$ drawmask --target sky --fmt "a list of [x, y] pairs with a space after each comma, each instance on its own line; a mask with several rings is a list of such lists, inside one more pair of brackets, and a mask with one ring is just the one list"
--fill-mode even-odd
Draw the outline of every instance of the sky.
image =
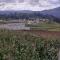
[[26, 10], [39, 11], [53, 9], [59, 7], [60, 7], [60, 0], [0, 0], [0, 10]]

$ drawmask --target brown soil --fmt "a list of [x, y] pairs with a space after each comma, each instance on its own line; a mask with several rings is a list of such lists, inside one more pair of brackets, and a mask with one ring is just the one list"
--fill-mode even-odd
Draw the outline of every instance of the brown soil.
[[36, 36], [47, 37], [60, 37], [60, 31], [48, 31], [36, 30], [19, 30], [22, 32], [27, 32], [31, 33]]

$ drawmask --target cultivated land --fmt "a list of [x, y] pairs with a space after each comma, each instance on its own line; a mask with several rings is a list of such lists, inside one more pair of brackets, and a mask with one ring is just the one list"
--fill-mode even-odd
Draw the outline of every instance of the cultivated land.
[[32, 34], [35, 36], [41, 37], [44, 38], [48, 38], [46, 39], [50, 38], [57, 39], [55, 38], [60, 38], [60, 31], [50, 31], [38, 30], [20, 30], [20, 31]]
[[37, 32], [41, 33], [39, 32], [41, 31], [24, 31], [26, 30], [20, 31], [16, 31], [4, 30], [0, 30], [0, 60], [58, 60], [58, 56], [57, 55], [58, 51], [58, 47], [57, 49], [56, 47], [59, 42], [60, 45], [60, 39], [59, 41], [60, 38], [56, 38], [57, 36], [53, 38], [44, 38], [35, 34]]
[[60, 24], [58, 23], [41, 23], [37, 24], [28, 24], [27, 26], [31, 28], [33, 30], [40, 30], [53, 31], [60, 31]]
[[0, 30], [1, 28], [4, 29], [13, 30], [26, 32], [33, 33], [33, 35], [40, 36], [46, 38], [50, 38], [48, 37], [55, 38], [55, 37], [58, 38], [60, 37], [60, 24], [52, 21], [52, 22], [49, 23], [49, 22], [36, 23], [30, 24], [22, 23], [18, 21], [14, 20], [9, 21], [3, 20], [1, 21], [0, 22]]
[[[58, 50], [57, 45], [60, 44], [60, 24], [56, 23], [49, 23], [51, 24], [45, 23], [38, 23], [40, 24], [35, 24], [31, 25], [33, 24], [29, 25], [25, 25], [31, 28], [31, 30], [11, 30], [4, 28], [6, 29], [0, 29], [0, 60], [58, 60], [58, 55], [57, 57]], [[10, 24], [5, 22], [6, 23], [1, 22], [3, 23], [1, 24]]]
[[[10, 25], [13, 26], [17, 28], [17, 27], [20, 28], [23, 27], [23, 25], [25, 25], [25, 27], [23, 28], [28, 27], [30, 30], [44, 30], [44, 31], [60, 31], [60, 23], [57, 23], [53, 21], [52, 22], [43, 22], [41, 23], [39, 22], [39, 23], [34, 23], [32, 22], [32, 24], [25, 23], [27, 21], [21, 23], [21, 21], [18, 20], [9, 20], [10, 21], [2, 20], [0, 21], [0, 25], [3, 25], [3, 24], [9, 27], [8, 25]], [[23, 21], [23, 20], [22, 21]], [[18, 25], [17, 24], [18, 24]], [[17, 25], [17, 26], [16, 25]], [[19, 25], [19, 26], [18, 25]], [[21, 25], [21, 26], [20, 25]], [[19, 26], [20, 26], [20, 27]], [[13, 29], [12, 30], [13, 30]], [[19, 30], [19, 29], [18, 30]], [[24, 30], [24, 29], [23, 30]]]

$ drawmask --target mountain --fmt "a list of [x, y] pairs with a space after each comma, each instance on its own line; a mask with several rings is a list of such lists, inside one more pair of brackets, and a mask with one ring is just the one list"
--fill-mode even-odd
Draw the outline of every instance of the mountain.
[[51, 15], [55, 17], [60, 19], [60, 7], [56, 8], [48, 10], [41, 11], [41, 13], [47, 15]]
[[37, 18], [41, 18], [46, 16], [42, 15], [39, 11], [32, 11], [26, 10], [16, 11], [10, 10], [12, 11], [0, 11], [0, 18], [5, 19], [11, 18], [12, 19], [26, 19]]
[[37, 11], [25, 10], [15, 11], [11, 10], [9, 11], [0, 11], [0, 19], [4, 19], [8, 20], [11, 19], [9, 20], [14, 19], [23, 19], [21, 20], [26, 19], [26, 20], [30, 19], [34, 19], [35, 21], [36, 18], [41, 19], [47, 19], [52, 20], [53, 18], [53, 21], [60, 22], [60, 20], [52, 15], [48, 14], [46, 14], [46, 11], [43, 11], [43, 14], [41, 11]]

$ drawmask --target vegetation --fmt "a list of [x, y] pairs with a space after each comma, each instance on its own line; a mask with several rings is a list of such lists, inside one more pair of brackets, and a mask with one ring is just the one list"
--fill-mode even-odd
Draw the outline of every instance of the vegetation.
[[11, 20], [22, 19], [23, 20], [24, 19], [29, 20], [27, 19], [32, 20], [30, 19], [34, 20], [38, 18], [39, 19], [49, 19], [51, 21], [52, 20], [57, 22], [60, 23], [60, 19], [55, 17], [51, 15], [45, 14], [47, 15], [45, 15], [39, 11], [0, 11], [0, 19], [3, 20]]
[[54, 31], [60, 31], [60, 24], [58, 23], [53, 22], [51, 23], [41, 23], [35, 24], [31, 24], [25, 25], [31, 27], [32, 30], [41, 30]]
[[59, 41], [60, 40], [52, 39], [45, 39], [41, 37], [33, 36], [33, 34], [25, 32], [21, 31], [23, 32], [19, 31], [14, 31], [4, 30], [0, 30], [0, 60], [57, 60], [57, 56], [58, 48], [57, 50], [56, 45]]
[[[14, 31], [4, 30], [0, 30], [0, 60], [58, 60], [57, 54], [58, 50], [58, 49], [56, 45], [59, 43], [60, 45], [60, 38], [55, 37], [51, 38], [50, 36], [50, 38], [48, 37], [47, 39], [42, 37], [36, 36], [35, 34], [27, 32], [19, 31]], [[60, 22], [60, 20], [52, 16], [44, 15], [39, 12], [30, 12], [28, 11], [27, 13], [23, 12], [23, 13], [18, 11], [17, 13], [17, 11], [13, 12], [14, 11], [10, 12], [12, 11], [4, 11], [6, 12], [1, 11], [0, 14], [0, 24], [3, 24], [10, 23], [9, 20], [19, 20], [20, 19], [25, 20], [23, 19], [28, 20], [36, 20], [37, 18], [40, 19], [48, 19], [49, 21], [49, 23], [41, 23], [37, 24], [25, 25], [31, 27], [32, 30], [37, 30], [35, 29], [39, 30], [37, 29], [41, 30], [56, 31], [60, 31], [60, 24], [54, 23], [56, 20], [56, 22]], [[53, 23], [50, 22], [54, 21], [53, 22]]]

